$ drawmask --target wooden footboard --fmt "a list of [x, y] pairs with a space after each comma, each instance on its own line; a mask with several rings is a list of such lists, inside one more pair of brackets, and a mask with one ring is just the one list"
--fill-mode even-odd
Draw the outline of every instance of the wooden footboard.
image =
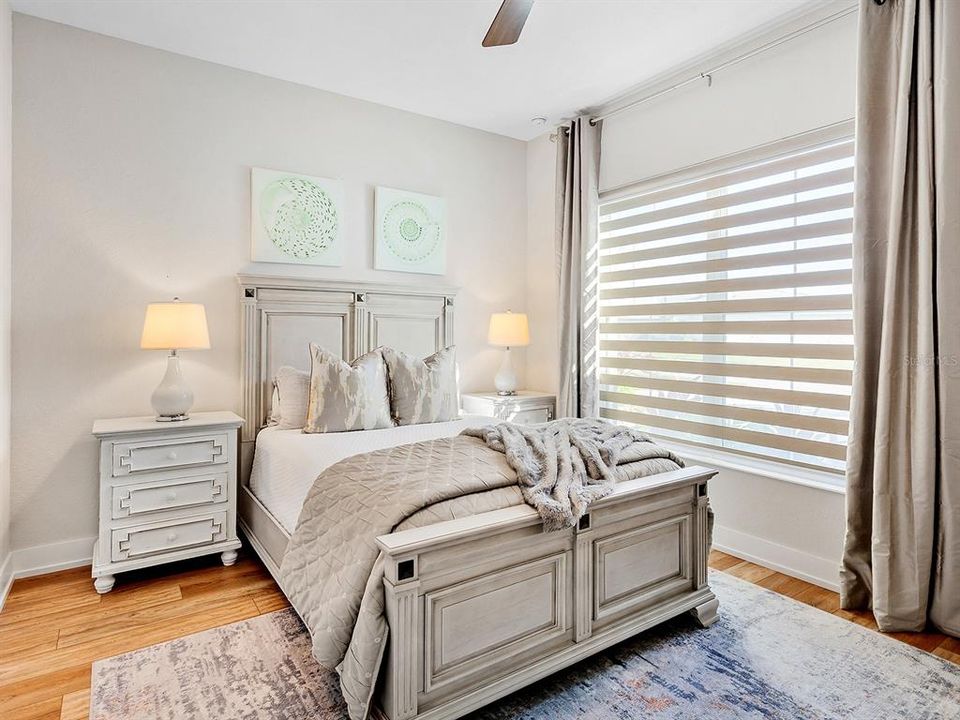
[[524, 505], [381, 536], [376, 541], [383, 551], [387, 614], [390, 630], [389, 645], [375, 713], [390, 720], [456, 718], [671, 617], [691, 610], [704, 627], [716, 620], [717, 600], [707, 585], [707, 556], [709, 551], [707, 482], [716, 471], [694, 467], [620, 483], [611, 495], [594, 504], [575, 529], [545, 533], [536, 511]]

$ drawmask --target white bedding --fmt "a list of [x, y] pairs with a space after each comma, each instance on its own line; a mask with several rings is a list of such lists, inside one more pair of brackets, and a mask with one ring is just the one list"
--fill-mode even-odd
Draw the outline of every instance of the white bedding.
[[251, 491], [289, 533], [293, 533], [306, 495], [320, 473], [328, 467], [348, 457], [362, 453], [420, 441], [458, 435], [465, 427], [486, 425], [497, 420], [480, 415], [465, 415], [456, 421], [402, 426], [374, 430], [316, 434], [308, 434], [298, 430], [282, 430], [275, 427], [264, 428], [258, 433], [250, 484]]

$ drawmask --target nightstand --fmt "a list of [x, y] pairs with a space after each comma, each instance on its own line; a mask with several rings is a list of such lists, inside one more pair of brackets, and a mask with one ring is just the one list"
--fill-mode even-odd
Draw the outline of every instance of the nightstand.
[[98, 594], [111, 591], [117, 573], [218, 552], [224, 565], [234, 564], [239, 546], [236, 523], [238, 431], [244, 420], [232, 412], [194, 412], [188, 420], [177, 422], [157, 422], [152, 416], [95, 421], [92, 432], [100, 441], [99, 533], [93, 556], [92, 574]]
[[461, 398], [462, 409], [465, 413], [492, 416], [502, 420], [520, 424], [532, 424], [546, 422], [555, 419], [555, 395], [533, 391], [517, 391], [516, 395], [502, 396], [495, 392], [473, 393], [462, 393]]

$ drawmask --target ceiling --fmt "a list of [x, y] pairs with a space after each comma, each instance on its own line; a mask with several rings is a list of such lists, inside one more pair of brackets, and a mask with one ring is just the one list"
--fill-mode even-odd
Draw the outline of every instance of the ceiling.
[[483, 48], [480, 43], [501, 2], [496, 0], [12, 0], [13, 10], [146, 45], [526, 140], [544, 132], [544, 127], [530, 122], [534, 116], [545, 116], [550, 126], [584, 108], [591, 107], [810, 3], [806, 0], [536, 0], [519, 42], [511, 47]]

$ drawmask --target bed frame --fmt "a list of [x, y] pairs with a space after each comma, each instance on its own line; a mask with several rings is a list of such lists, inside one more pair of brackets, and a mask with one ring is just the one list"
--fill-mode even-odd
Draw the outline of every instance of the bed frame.
[[[444, 720], [457, 718], [654, 625], [689, 611], [704, 628], [716, 621], [718, 601], [706, 583], [709, 542], [707, 482], [716, 472], [699, 466], [620, 483], [612, 494], [593, 504], [575, 529], [545, 533], [535, 509], [518, 506], [377, 537], [383, 556], [389, 641], [377, 691], [373, 715], [390, 720]], [[290, 536], [249, 489], [249, 477], [256, 435], [269, 414], [270, 378], [282, 364], [309, 369], [307, 342], [314, 341], [349, 360], [382, 344], [424, 356], [453, 343], [454, 287], [420, 287], [239, 275], [242, 310], [242, 406], [240, 528], [275, 578]]]

